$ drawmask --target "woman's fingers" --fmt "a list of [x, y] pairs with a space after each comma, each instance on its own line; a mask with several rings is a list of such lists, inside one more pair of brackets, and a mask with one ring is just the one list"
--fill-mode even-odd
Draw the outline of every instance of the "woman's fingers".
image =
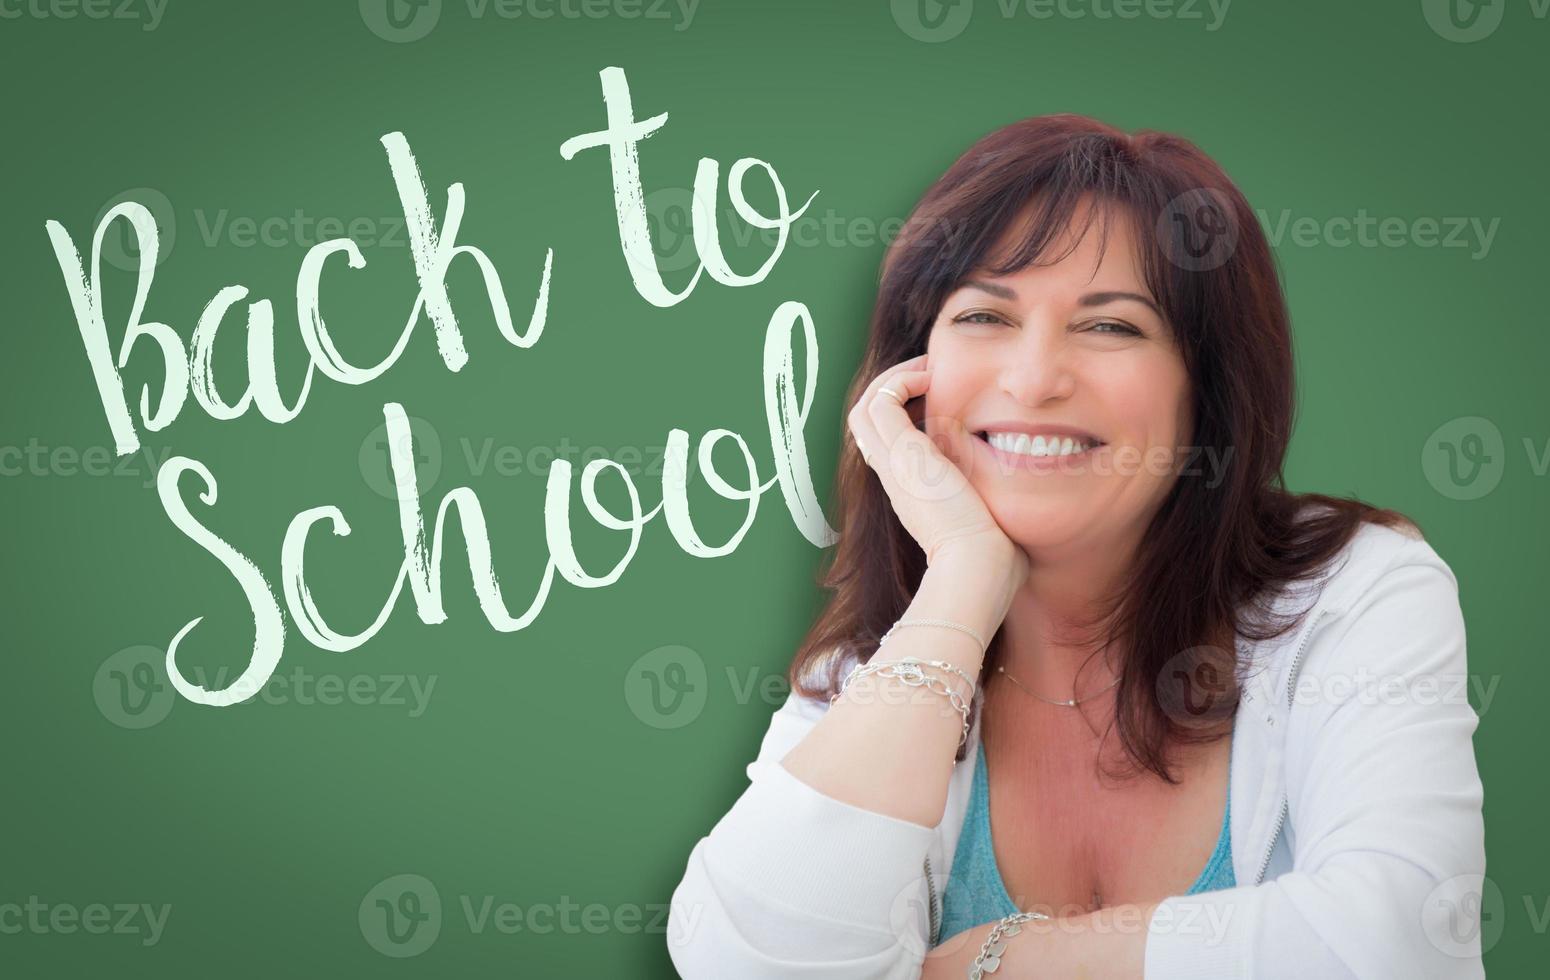
[[[894, 397], [880, 390], [891, 382], [902, 373], [918, 368], [927, 362], [924, 354], [890, 366], [871, 381], [850, 411], [848, 420], [853, 437], [865, 460], [875, 468], [880, 462], [879, 458], [888, 445], [877, 432], [871, 411], [872, 405], [879, 399], [894, 401]], [[896, 388], [907, 399], [911, 396]]]
[[917, 501], [946, 500], [963, 491], [967, 482], [961, 470], [943, 454], [931, 437], [918, 428], [904, 403], [927, 393], [931, 379], [931, 371], [905, 369], [893, 374], [867, 406], [871, 422], [871, 433], [877, 456], [870, 461], [894, 497], [905, 494]]
[[[924, 369], [927, 365], [926, 355], [923, 354], [891, 366], [880, 373], [869, 385], [858, 402], [858, 406], [866, 406], [871, 404], [879, 394], [882, 388], [888, 385], [901, 373]], [[882, 397], [890, 397], [883, 393]]]
[[868, 404], [867, 408], [875, 429], [885, 445], [890, 445], [905, 428], [918, 431], [904, 406], [908, 401], [925, 393], [928, 388], [931, 375], [930, 370], [904, 370], [892, 375], [884, 385], [879, 386], [877, 393]]

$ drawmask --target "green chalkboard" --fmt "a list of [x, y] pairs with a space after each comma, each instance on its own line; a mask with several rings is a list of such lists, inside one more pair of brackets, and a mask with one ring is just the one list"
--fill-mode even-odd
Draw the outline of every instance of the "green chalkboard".
[[[1443, 3], [1232, 3], [632, 0], [409, 0], [219, 4], [175, 0], [0, 0], [0, 77], [7, 93], [0, 259], [6, 303], [0, 389], [6, 658], [0, 701], [6, 758], [0, 857], [0, 976], [670, 976], [665, 911], [690, 849], [740, 793], [794, 649], [818, 610], [837, 456], [884, 247], [926, 187], [978, 136], [1024, 116], [1063, 111], [1187, 135], [1222, 164], [1258, 209], [1282, 270], [1295, 324], [1301, 407], [1287, 475], [1292, 488], [1354, 495], [1413, 515], [1458, 576], [1466, 616], [1490, 859], [1481, 936], [1491, 974], [1517, 977], [1542, 960], [1550, 877], [1536, 759], [1550, 678], [1540, 630], [1550, 492], [1543, 303], [1546, 138], [1538, 118], [1550, 24], [1529, 0], [1461, 19]], [[622, 240], [609, 146], [609, 84], [654, 131], [636, 146], [649, 238]], [[418, 501], [427, 529], [454, 490], [439, 579], [394, 579], [405, 557], [401, 492]], [[687, 530], [660, 513], [632, 534], [599, 525], [583, 504], [589, 461], [598, 505], [620, 518], [659, 507], [676, 474]], [[741, 159], [747, 205], [765, 216], [806, 207], [784, 240], [740, 216], [726, 190]], [[696, 215], [712, 217], [727, 271], [697, 277]], [[755, 506], [717, 494], [702, 477], [707, 459], [732, 486], [763, 485]], [[489, 543], [482, 573], [465, 557], [476, 538]], [[120, 365], [128, 324], [144, 330]], [[358, 253], [313, 249], [347, 237]]]

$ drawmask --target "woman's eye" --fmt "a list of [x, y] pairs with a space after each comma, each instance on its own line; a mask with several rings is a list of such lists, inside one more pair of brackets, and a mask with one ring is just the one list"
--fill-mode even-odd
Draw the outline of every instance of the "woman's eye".
[[984, 311], [972, 311], [955, 316], [951, 322], [958, 323], [966, 323], [985, 324], [1004, 323], [1005, 321], [994, 314]]
[[1100, 333], [1110, 333], [1125, 336], [1141, 336], [1142, 332], [1136, 328], [1126, 323], [1115, 321], [1100, 321], [1091, 325], [1088, 329]]

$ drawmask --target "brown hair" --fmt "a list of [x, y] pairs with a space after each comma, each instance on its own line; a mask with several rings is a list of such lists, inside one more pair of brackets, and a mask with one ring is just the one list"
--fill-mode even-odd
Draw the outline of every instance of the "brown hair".
[[[1365, 520], [1392, 526], [1411, 522], [1402, 515], [1351, 499], [1287, 492], [1281, 472], [1294, 418], [1294, 381], [1289, 319], [1272, 251], [1247, 200], [1215, 162], [1185, 138], [1148, 130], [1131, 135], [1085, 116], [1060, 114], [1026, 118], [982, 137], [926, 191], [884, 257], [865, 355], [845, 401], [848, 410], [878, 372], [922, 352], [943, 302], [971, 272], [983, 268], [1002, 276], [1037, 261], [1087, 198], [1109, 205], [1133, 222], [1144, 278], [1174, 331], [1190, 380], [1194, 429], [1189, 442], [1224, 462], [1220, 483], [1178, 478], [1150, 521], [1122, 592], [1101, 602], [1110, 642], [1126, 652], [1115, 696], [1115, 722], [1126, 756], [1170, 783], [1169, 745], [1220, 738], [1237, 709], [1241, 679], [1233, 636], [1259, 641], [1285, 633], [1306, 611], [1276, 617], [1270, 605], [1281, 587], [1325, 569]], [[793, 659], [787, 676], [797, 694], [825, 699], [838, 690], [844, 655], [868, 660], [884, 632], [905, 611], [926, 570], [925, 555], [894, 514], [889, 498], [846, 431], [836, 479], [840, 539], [818, 580], [832, 595]], [[1020, 244], [998, 263], [989, 253], [1026, 209], [1033, 217]], [[1183, 713], [1162, 683], [1183, 679], [1190, 709]], [[985, 655], [986, 671], [998, 660], [1003, 633], [996, 632]], [[1086, 215], [1103, 214], [1105, 240], [1109, 208], [1094, 207]]]

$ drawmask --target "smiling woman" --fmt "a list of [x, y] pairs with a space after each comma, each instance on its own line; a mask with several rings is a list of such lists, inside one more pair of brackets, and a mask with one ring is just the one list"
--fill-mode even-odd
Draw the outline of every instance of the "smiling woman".
[[[1420, 685], [1467, 674], [1462, 618], [1453, 573], [1403, 516], [1350, 499], [1288, 492], [1281, 476], [1295, 408], [1290, 322], [1270, 248], [1248, 202], [1216, 163], [1185, 139], [1151, 131], [1129, 134], [1081, 116], [1026, 118], [981, 138], [927, 191], [885, 257], [864, 360], [850, 389], [849, 434], [837, 477], [840, 539], [823, 582], [834, 593], [791, 662], [792, 696], [771, 720], [743, 796], [692, 851], [674, 902], [679, 917], [699, 916], [670, 948], [684, 977], [936, 977], [1255, 978], [1482, 977], [1477, 928], [1456, 928], [1469, 881], [1484, 873], [1482, 790], [1470, 740], [1479, 719], [1466, 701], [1371, 702], [1346, 693], [1299, 700], [1298, 675], [1403, 677]], [[1218, 464], [1209, 480], [1187, 464], [1204, 453]]]

